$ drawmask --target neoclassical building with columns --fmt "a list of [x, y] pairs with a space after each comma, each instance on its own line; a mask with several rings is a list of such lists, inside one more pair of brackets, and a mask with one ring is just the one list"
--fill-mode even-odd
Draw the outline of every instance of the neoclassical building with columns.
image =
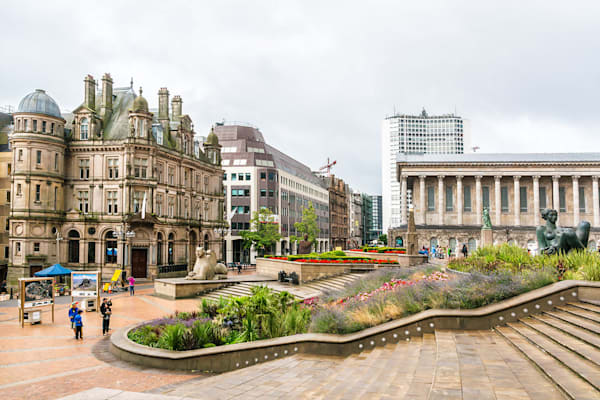
[[555, 208], [559, 214], [558, 226], [573, 227], [583, 220], [591, 222], [589, 247], [596, 248], [600, 235], [600, 206], [598, 180], [600, 173], [600, 153], [544, 153], [498, 154], [473, 153], [460, 155], [397, 154], [397, 174], [401, 189], [401, 199], [407, 199], [406, 193], [411, 192], [412, 204], [401, 203], [400, 208], [402, 224], [389, 229], [389, 238], [401, 241], [406, 226], [408, 207], [413, 206], [419, 235], [419, 246], [442, 246], [457, 251], [466, 243], [471, 250], [480, 245], [483, 209], [488, 209], [493, 228], [494, 243], [510, 242], [536, 250], [536, 227], [545, 223], [540, 216], [543, 208]]
[[10, 135], [12, 153], [10, 226], [9, 237], [11, 251], [8, 272], [8, 285], [14, 288], [18, 278], [32, 276], [37, 270], [58, 263], [75, 270], [100, 270], [105, 279], [109, 279], [115, 269], [124, 269], [127, 275], [150, 279], [175, 273], [184, 273], [194, 260], [194, 248], [200, 244], [221, 254], [221, 241], [215, 230], [223, 226], [223, 194], [220, 146], [214, 132], [208, 135], [202, 149], [195, 139], [192, 119], [183, 113], [181, 96], [174, 96], [169, 106], [169, 91], [162, 87], [158, 92], [158, 109], [151, 111], [141, 89], [136, 93], [132, 86], [114, 87], [112, 77], [106, 73], [102, 79], [101, 90], [97, 90], [96, 82], [90, 74], [84, 78], [83, 103], [70, 113], [62, 113], [58, 105], [45, 91], [38, 89], [23, 98], [13, 116], [13, 130]]

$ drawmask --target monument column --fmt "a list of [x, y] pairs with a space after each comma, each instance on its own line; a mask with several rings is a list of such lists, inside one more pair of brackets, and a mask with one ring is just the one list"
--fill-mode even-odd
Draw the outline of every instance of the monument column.
[[520, 223], [520, 176], [515, 176], [513, 177], [514, 183], [513, 193], [514, 213], [514, 225], [519, 227]]
[[443, 225], [444, 223], [444, 208], [443, 210], [444, 204], [444, 176], [440, 175], [442, 176], [438, 176], [438, 221], [439, 225]]
[[579, 222], [579, 211], [580, 213], [579, 204], [579, 184], [578, 179], [581, 177], [577, 176], [572, 176], [572, 180], [573, 200], [573, 225], [577, 225]]
[[400, 192], [401, 199], [400, 203], [401, 209], [401, 219], [400, 224], [406, 223], [407, 219], [407, 213], [406, 215], [407, 209], [407, 178], [404, 174], [401, 177], [401, 194]]
[[592, 179], [592, 183], [593, 205], [593, 226], [597, 228], [600, 224], [600, 206], [599, 202], [598, 181], [598, 176], [593, 176]]
[[533, 176], [533, 202], [534, 222], [534, 226], [538, 226], [539, 224], [539, 214], [540, 216], [539, 209], [539, 182], [540, 176]]
[[482, 176], [478, 175], [479, 176], [475, 176], [476, 182], [475, 188], [476, 202], [475, 204], [476, 208], [476, 216], [477, 220], [476, 224], [480, 224], [482, 220], [482, 203], [481, 182]]
[[552, 191], [553, 193], [553, 197], [552, 208], [556, 210], [558, 212], [560, 211], [559, 198], [559, 182], [560, 176], [552, 176], [553, 183], [553, 187]]
[[463, 207], [464, 209], [463, 200], [463, 191], [462, 182], [463, 176], [456, 176], [457, 186], [457, 190], [456, 194], [457, 198], [456, 204], [457, 202], [457, 224], [462, 226], [463, 222]]
[[419, 177], [419, 182], [420, 186], [419, 187], [419, 221], [421, 224], [425, 224], [426, 222], [425, 189], [425, 180], [426, 176], [422, 175], [420, 176]]
[[495, 224], [499, 226], [500, 224], [501, 226], [501, 180], [502, 176], [496, 176], [494, 177], [495, 185], [495, 213], [496, 219]]

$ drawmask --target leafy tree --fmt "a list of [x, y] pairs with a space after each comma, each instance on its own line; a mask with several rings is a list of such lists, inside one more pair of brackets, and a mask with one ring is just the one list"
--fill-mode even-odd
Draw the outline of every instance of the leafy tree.
[[313, 202], [309, 202], [309, 208], [303, 208], [302, 215], [302, 221], [294, 224], [296, 230], [299, 234], [299, 236], [292, 235], [290, 238], [292, 241], [296, 241], [303, 240], [304, 234], [308, 235], [308, 239], [311, 243], [315, 243], [320, 231], [317, 221], [317, 217], [315, 209], [312, 203]]
[[378, 239], [379, 239], [379, 241], [383, 242], [384, 245], [387, 245], [388, 243], [388, 241], [387, 234], [381, 234]]
[[244, 243], [244, 248], [248, 249], [253, 245], [260, 252], [264, 253], [265, 249], [272, 246], [281, 239], [281, 235], [279, 233], [279, 224], [274, 221], [273, 214], [268, 208], [262, 208], [259, 212], [254, 212], [253, 217], [250, 221], [251, 229], [250, 231], [241, 231], [240, 234], [242, 236]]

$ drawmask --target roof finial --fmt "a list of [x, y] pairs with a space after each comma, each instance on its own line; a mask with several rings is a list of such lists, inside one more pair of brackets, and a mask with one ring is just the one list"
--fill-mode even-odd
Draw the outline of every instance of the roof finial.
[[131, 77], [130, 84], [130, 88], [133, 89], [133, 77]]
[[143, 93], [142, 88], [140, 85], [139, 94], [141, 97], [142, 95], [142, 91]]

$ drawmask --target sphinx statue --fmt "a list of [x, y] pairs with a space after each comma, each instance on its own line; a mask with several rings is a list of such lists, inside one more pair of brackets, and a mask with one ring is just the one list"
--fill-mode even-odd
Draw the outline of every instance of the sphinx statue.
[[557, 210], [545, 208], [541, 212], [541, 216], [547, 223], [543, 226], [539, 226], [536, 230], [539, 252], [549, 255], [562, 252], [567, 253], [574, 249], [585, 249], [587, 246], [590, 228], [590, 223], [586, 221], [579, 222], [577, 229], [556, 227], [556, 223], [558, 216]]
[[227, 275], [227, 267], [221, 263], [217, 263], [216, 254], [211, 250], [206, 250], [202, 247], [197, 247], [196, 252], [196, 259], [193, 270], [189, 272], [185, 279], [196, 280], [205, 280], [226, 279]]

